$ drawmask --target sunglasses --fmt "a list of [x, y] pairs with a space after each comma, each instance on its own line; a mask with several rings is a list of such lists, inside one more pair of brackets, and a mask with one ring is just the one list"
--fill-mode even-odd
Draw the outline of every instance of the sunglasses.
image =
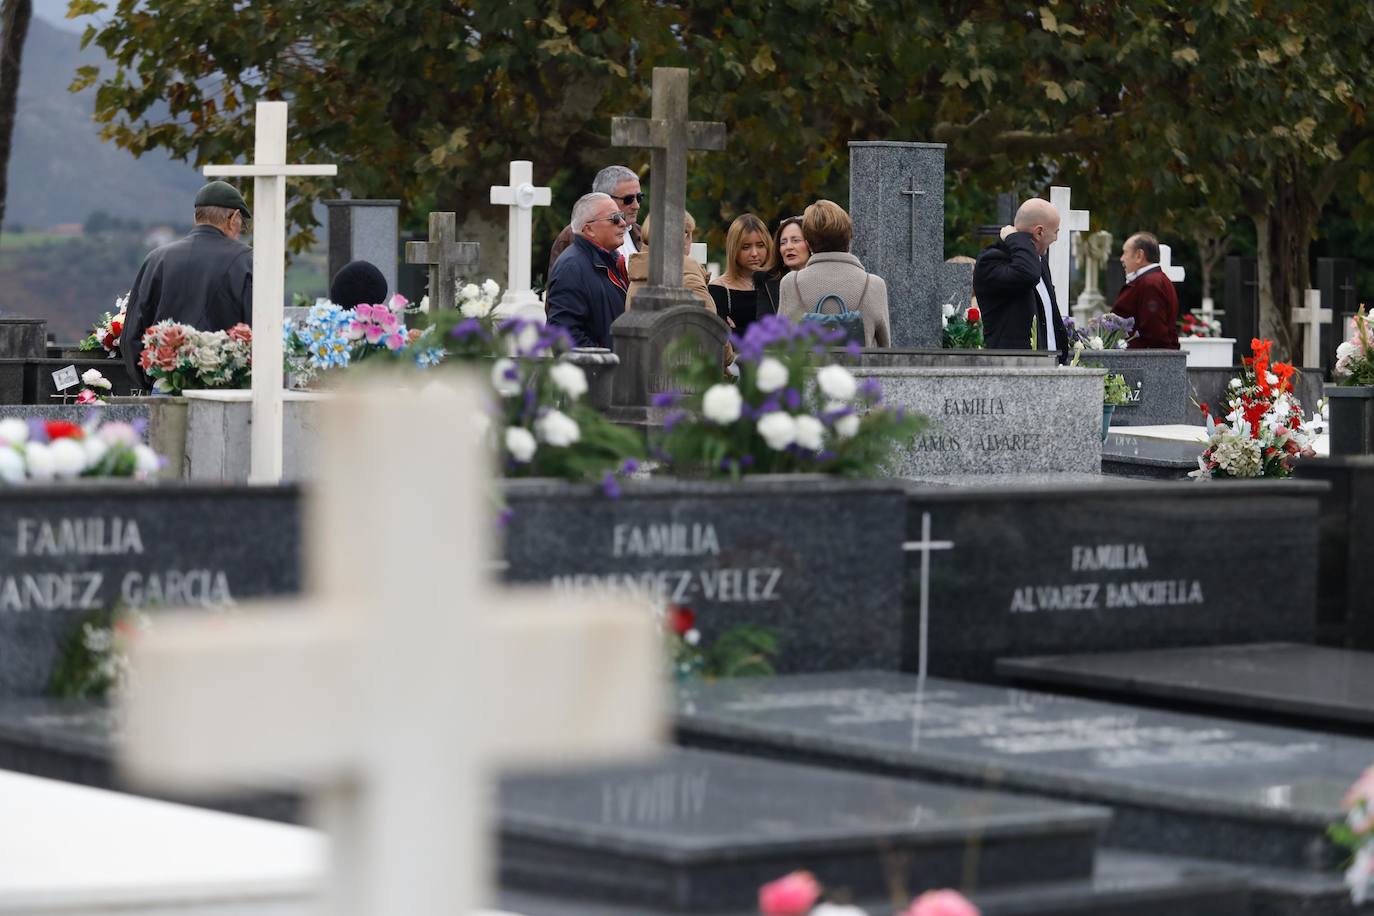
[[633, 194], [629, 194], [619, 197], [612, 195], [612, 199], [624, 206], [629, 206], [635, 202], [642, 204], [646, 195], [642, 192]]
[[590, 219], [585, 222], [589, 223], [605, 220], [618, 224], [624, 224], [627, 220], [624, 214], [618, 211], [609, 216], [600, 218]]

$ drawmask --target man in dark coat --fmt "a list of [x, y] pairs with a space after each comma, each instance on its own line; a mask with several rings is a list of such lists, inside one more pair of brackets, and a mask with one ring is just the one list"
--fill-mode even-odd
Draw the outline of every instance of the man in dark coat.
[[1139, 232], [1124, 241], [1120, 261], [1126, 273], [1126, 285], [1121, 289], [1112, 308], [1113, 313], [1121, 317], [1134, 319], [1137, 336], [1128, 342], [1127, 349], [1180, 349], [1178, 335], [1179, 305], [1175, 288], [1160, 266], [1160, 247], [1156, 236], [1146, 232]]
[[[623, 165], [611, 165], [600, 170], [593, 179], [591, 192], [609, 194], [626, 218], [626, 232], [619, 251], [626, 256], [627, 263], [631, 256], [644, 248], [641, 231], [636, 219], [644, 199], [637, 173]], [[558, 236], [550, 252], [548, 271], [548, 277], [552, 276], [553, 269], [559, 257], [572, 243], [577, 234], [569, 224]]]
[[1060, 220], [1058, 211], [1046, 200], [1033, 198], [1021, 204], [1012, 226], [1003, 227], [1000, 240], [981, 252], [974, 269], [973, 289], [982, 313], [985, 344], [990, 349], [1030, 349], [1032, 322], [1036, 324], [1036, 349], [1058, 351], [1060, 362], [1068, 362], [1069, 345], [1048, 264], [1044, 258], [1058, 236]]
[[252, 250], [238, 240], [251, 214], [240, 192], [224, 181], [214, 181], [202, 187], [195, 197], [194, 227], [187, 237], [154, 250], [144, 260], [132, 287], [120, 346], [132, 378], [145, 378], [139, 365], [143, 335], [152, 325], [169, 318], [203, 331], [226, 330], [241, 322], [252, 323]]
[[626, 232], [624, 215], [609, 195], [594, 192], [579, 199], [573, 209], [571, 223], [576, 233], [573, 244], [560, 255], [552, 270], [546, 297], [547, 324], [565, 329], [578, 347], [612, 348], [611, 323], [623, 313], [628, 280], [625, 257], [618, 252]]

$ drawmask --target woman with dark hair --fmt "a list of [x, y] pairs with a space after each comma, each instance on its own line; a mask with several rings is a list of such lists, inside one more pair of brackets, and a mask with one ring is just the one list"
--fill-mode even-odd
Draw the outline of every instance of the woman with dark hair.
[[886, 285], [882, 278], [867, 272], [858, 258], [848, 252], [853, 234], [853, 223], [846, 211], [830, 200], [819, 200], [806, 208], [801, 231], [812, 254], [804, 269], [786, 275], [781, 285], [781, 314], [794, 321], [802, 321], [804, 315], [819, 306], [838, 308], [835, 297], [842, 301], [846, 309], [860, 314], [863, 325], [863, 347], [891, 347], [889, 311]]
[[811, 256], [811, 251], [804, 237], [802, 226], [803, 216], [791, 216], [782, 220], [775, 235], [775, 242], [779, 263], [778, 278], [788, 272], [800, 270], [806, 266]]
[[728, 230], [725, 245], [725, 272], [708, 287], [718, 313], [736, 334], [741, 334], [760, 316], [777, 313], [779, 300], [776, 286], [770, 289], [768, 283], [769, 273], [774, 261], [773, 241], [763, 222], [752, 213], [745, 213], [735, 219]]

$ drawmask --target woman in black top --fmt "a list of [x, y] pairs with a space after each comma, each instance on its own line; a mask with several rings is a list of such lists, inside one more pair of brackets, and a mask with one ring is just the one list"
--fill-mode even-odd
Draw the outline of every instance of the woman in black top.
[[759, 317], [777, 312], [778, 296], [776, 282], [769, 289], [768, 276], [774, 260], [773, 241], [764, 224], [756, 215], [745, 213], [733, 221], [726, 235], [726, 269], [722, 276], [713, 281], [708, 288], [719, 314], [737, 335], [743, 335], [751, 323]]

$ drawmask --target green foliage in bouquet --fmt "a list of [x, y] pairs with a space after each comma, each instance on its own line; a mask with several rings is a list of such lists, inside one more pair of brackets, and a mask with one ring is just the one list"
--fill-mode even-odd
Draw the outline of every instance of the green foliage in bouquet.
[[96, 611], [82, 619], [74, 628], [63, 645], [48, 686], [49, 694], [59, 699], [103, 700], [114, 690], [121, 689], [127, 682], [130, 666], [120, 643], [148, 627], [148, 618], [138, 611], [119, 603], [113, 609]]
[[984, 349], [985, 343], [980, 311], [977, 306], [970, 306], [963, 315], [955, 315], [953, 306], [945, 305], [941, 345], [944, 349]]
[[706, 644], [696, 626], [695, 614], [690, 608], [673, 605], [663, 610], [662, 621], [668, 655], [674, 678], [680, 682], [698, 678], [713, 680], [722, 678], [771, 676], [776, 673], [772, 660], [777, 653], [779, 640], [777, 632], [771, 628], [742, 623], [724, 630], [713, 643]]
[[875, 475], [895, 449], [907, 443], [928, 426], [927, 419], [884, 405], [877, 380], [867, 379], [861, 386], [846, 367], [828, 362], [828, 349], [842, 335], [804, 323], [799, 326], [780, 316], [768, 316], [754, 323], [742, 339], [736, 339], [738, 380], [721, 381], [721, 353], [703, 352], [688, 340], [669, 348], [668, 361], [680, 367], [675, 378], [682, 391], [655, 395], [655, 407], [677, 407], [667, 418], [663, 438], [655, 456], [675, 470], [737, 479], [744, 474], [809, 472], [861, 477]]
[[1340, 386], [1367, 386], [1374, 385], [1374, 332], [1369, 327], [1365, 308], [1362, 304], [1355, 319], [1355, 330], [1351, 337], [1339, 345], [1336, 352], [1337, 360], [1333, 370], [1333, 377]]
[[1131, 389], [1124, 376], [1120, 374], [1108, 373], [1104, 380], [1104, 405], [1122, 406], [1128, 403]]

